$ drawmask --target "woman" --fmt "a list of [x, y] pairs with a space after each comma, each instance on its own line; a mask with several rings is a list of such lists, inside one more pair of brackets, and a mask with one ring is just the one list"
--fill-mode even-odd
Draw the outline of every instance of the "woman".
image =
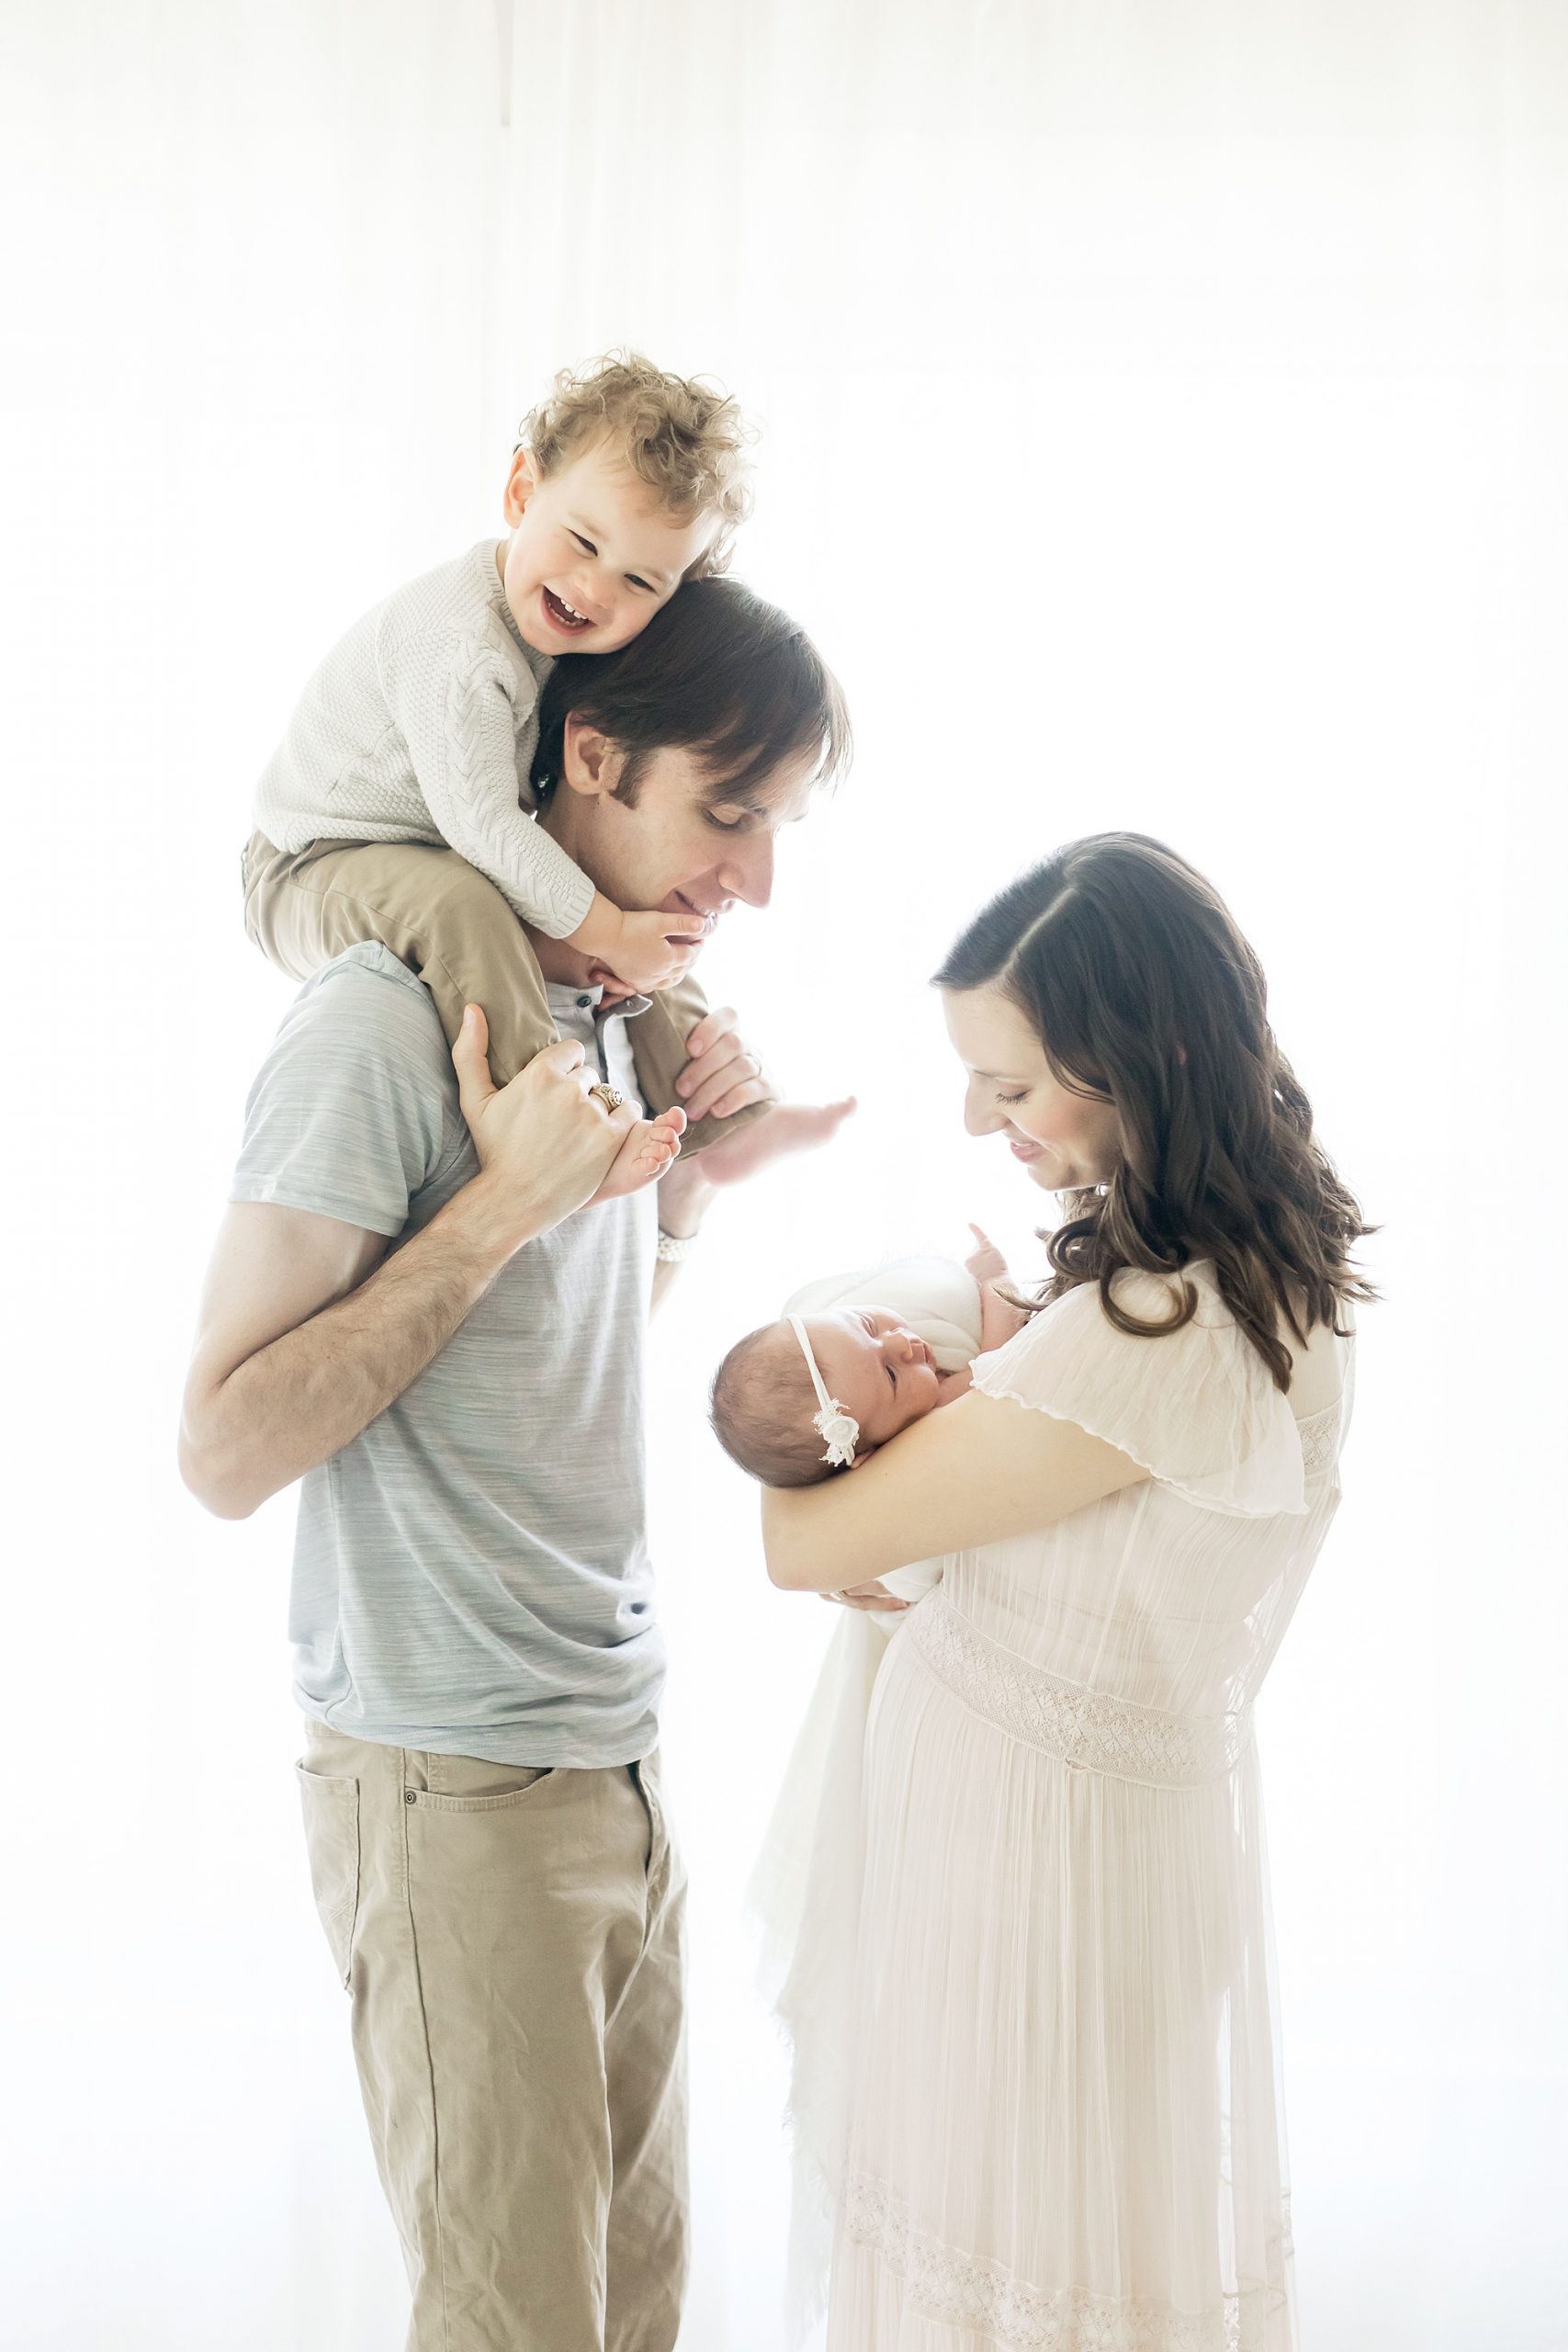
[[1371, 1295], [1347, 1254], [1367, 1227], [1312, 1136], [1310, 1106], [1271, 1036], [1259, 964], [1210, 886], [1171, 852], [1138, 835], [1104, 835], [1067, 845], [1004, 892], [963, 934], [938, 976], [953, 1041], [968, 1071], [967, 1127], [1003, 1134], [1035, 1184], [1067, 1195], [1040, 1306], [1018, 1338], [977, 1365], [973, 1391], [826, 1485], [763, 1496], [769, 1574], [790, 1589], [842, 1590], [932, 1553], [946, 1554], [942, 1589], [910, 1611], [880, 1674], [867, 1742], [851, 2120], [838, 2194], [828, 2335], [833, 2351], [1285, 2352], [1296, 2343], [1253, 1702], [1333, 1517], [1351, 1379], [1350, 1302]]

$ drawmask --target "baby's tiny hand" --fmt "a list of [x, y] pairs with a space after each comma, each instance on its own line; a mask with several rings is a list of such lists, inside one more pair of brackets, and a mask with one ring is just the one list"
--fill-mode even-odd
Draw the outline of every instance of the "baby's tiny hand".
[[969, 1228], [976, 1238], [978, 1246], [964, 1261], [965, 1269], [981, 1284], [1006, 1279], [1008, 1272], [1007, 1261], [1001, 1250], [978, 1226], [971, 1222]]

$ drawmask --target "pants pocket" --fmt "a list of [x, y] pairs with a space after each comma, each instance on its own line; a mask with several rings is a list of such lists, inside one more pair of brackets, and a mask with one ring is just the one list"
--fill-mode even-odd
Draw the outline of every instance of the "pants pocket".
[[428, 1788], [405, 1792], [408, 1804], [423, 1813], [472, 1815], [517, 1810], [536, 1798], [541, 1806], [558, 1776], [552, 1767], [502, 1767], [463, 1757], [432, 1756], [428, 1759]]
[[360, 1863], [358, 1781], [319, 1775], [300, 1762], [295, 1768], [300, 1792], [313, 1895], [335, 1967], [345, 1989], [349, 1984], [353, 1941], [359, 1898]]

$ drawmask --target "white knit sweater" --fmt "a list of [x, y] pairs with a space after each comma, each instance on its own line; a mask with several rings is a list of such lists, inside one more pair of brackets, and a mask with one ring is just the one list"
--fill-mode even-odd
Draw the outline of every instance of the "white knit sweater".
[[256, 790], [254, 826], [283, 852], [295, 854], [315, 841], [446, 842], [489, 877], [522, 916], [549, 936], [567, 937], [588, 915], [594, 886], [533, 818], [529, 774], [537, 736], [537, 702], [551, 660], [524, 645], [505, 602], [492, 538], [400, 589], [356, 622], [315, 672]]

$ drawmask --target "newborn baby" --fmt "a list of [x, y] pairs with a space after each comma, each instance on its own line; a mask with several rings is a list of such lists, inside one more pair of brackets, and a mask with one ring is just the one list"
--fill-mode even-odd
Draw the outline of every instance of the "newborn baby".
[[720, 1442], [739, 1464], [766, 1486], [789, 1487], [811, 1484], [859, 1463], [905, 1427], [969, 1387], [971, 1359], [1013, 1337], [1024, 1317], [995, 1287], [1007, 1272], [1000, 1251], [976, 1227], [978, 1246], [963, 1266], [940, 1257], [905, 1260], [868, 1272], [830, 1277], [806, 1286], [788, 1302], [782, 1317], [746, 1335], [727, 1354], [713, 1383], [710, 1417]]

